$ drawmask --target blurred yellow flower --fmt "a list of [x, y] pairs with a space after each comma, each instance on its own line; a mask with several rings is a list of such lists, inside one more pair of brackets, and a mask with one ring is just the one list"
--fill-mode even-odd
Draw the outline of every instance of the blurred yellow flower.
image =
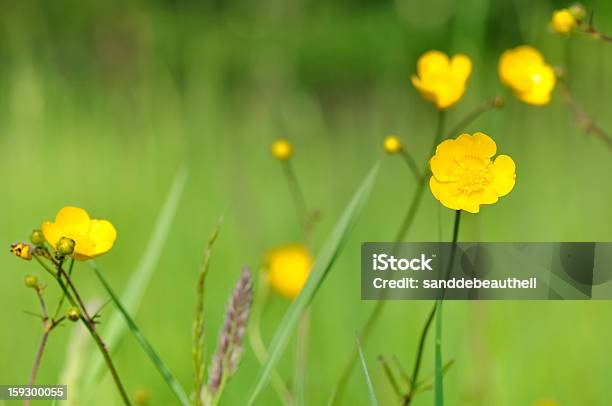
[[293, 299], [298, 296], [301, 290], [305, 284], [313, 264], [313, 260], [308, 249], [304, 245], [298, 244], [289, 244], [269, 251], [267, 255], [268, 281], [273, 290], [282, 296], [289, 299]]
[[432, 173], [430, 180], [430, 188], [434, 197], [446, 207], [455, 210], [463, 210], [473, 213], [478, 213], [482, 204], [492, 204], [497, 202], [499, 197], [506, 195], [513, 189], [515, 182], [515, 163], [508, 155], [499, 155], [493, 162], [492, 158], [496, 153], [496, 144], [490, 137], [483, 133], [479, 132], [473, 135], [463, 134], [456, 139], [445, 140], [437, 146], [436, 152], [429, 162]]
[[538, 50], [530, 46], [524, 45], [506, 51], [501, 55], [498, 67], [498, 71], [500, 79], [505, 86], [511, 88], [517, 98], [525, 103], [535, 105], [545, 105], [549, 103], [552, 91], [555, 87], [556, 81], [554, 70], [550, 65], [546, 64], [542, 55]]
[[271, 150], [273, 157], [279, 160], [287, 160], [291, 157], [293, 153], [293, 149], [291, 144], [285, 139], [278, 139], [271, 145]]
[[569, 9], [563, 9], [554, 11], [552, 18], [551, 25], [552, 29], [558, 34], [567, 35], [574, 31], [577, 27], [577, 23], [576, 19]]
[[108, 252], [112, 248], [116, 238], [116, 231], [113, 225], [107, 220], [101, 220], [91, 219], [86, 211], [80, 208], [68, 206], [61, 209], [57, 214], [54, 222], [47, 221], [43, 223], [41, 228], [47, 242], [55, 249], [59, 241], [63, 238], [73, 240], [75, 244], [73, 256], [78, 260], [85, 260], [93, 258]]
[[533, 406], [559, 406], [561, 405], [557, 402], [553, 400], [547, 399], [542, 399], [544, 400], [539, 400], [535, 402], [534, 402]]
[[386, 136], [383, 142], [383, 146], [385, 151], [389, 154], [393, 154], [397, 153], [402, 150], [402, 145], [400, 139], [395, 135], [390, 135]]
[[471, 73], [472, 67], [471, 60], [466, 56], [462, 54], [458, 54], [449, 59], [447, 55], [439, 51], [431, 50], [422, 55], [417, 62], [417, 75], [411, 76], [411, 81], [425, 99], [436, 104], [437, 108], [441, 110], [449, 108], [457, 102], [463, 95], [465, 91], [467, 81]]

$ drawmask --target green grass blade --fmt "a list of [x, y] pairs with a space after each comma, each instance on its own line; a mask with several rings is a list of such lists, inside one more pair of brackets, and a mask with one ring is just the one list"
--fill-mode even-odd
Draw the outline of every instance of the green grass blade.
[[248, 404], [252, 405], [267, 383], [291, 336], [300, 318], [312, 300], [332, 266], [348, 236], [350, 230], [355, 223], [369, 196], [378, 170], [378, 164], [368, 174], [346, 208], [320, 251], [309, 277], [300, 294], [290, 306], [277, 330], [269, 347], [269, 356], [257, 379], [253, 390], [249, 398]]
[[[143, 295], [151, 279], [158, 262], [172, 222], [179, 205], [187, 177], [187, 172], [185, 168], [181, 168], [176, 174], [161, 211], [157, 218], [154, 229], [149, 240], [146, 248], [137, 266], [128, 283], [125, 291], [121, 298], [121, 302], [128, 313], [136, 314]], [[126, 326], [120, 314], [116, 313], [110, 317], [102, 334], [111, 352], [115, 349], [118, 342], [126, 332]], [[103, 359], [94, 353], [90, 358], [89, 366], [83, 379], [82, 384], [84, 389], [82, 393], [90, 393], [91, 386], [98, 381], [103, 364]]]
[[371, 406], [377, 406], [378, 404], [375, 394], [373, 386], [368, 369], [366, 363], [358, 336], [355, 336], [358, 353], [362, 367], [363, 368], [367, 385], [370, 402]]
[[123, 317], [127, 325], [139, 344], [154, 364], [170, 388], [183, 406], [189, 406], [190, 402], [188, 397], [178, 382], [147, 340], [142, 333], [134, 321], [124, 307], [100, 271], [92, 261], [88, 262], [95, 272], [98, 278], [111, 298], [117, 308]]
[[435, 379], [434, 392], [435, 406], [443, 406], [443, 379], [444, 371], [442, 365], [441, 345], [442, 325], [442, 300], [437, 300], [436, 304], [435, 335]]

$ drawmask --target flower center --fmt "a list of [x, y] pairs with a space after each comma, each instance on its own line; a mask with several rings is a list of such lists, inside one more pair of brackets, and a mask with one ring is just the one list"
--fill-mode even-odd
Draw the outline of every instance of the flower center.
[[469, 195], [482, 191], [487, 186], [490, 184], [490, 171], [489, 167], [490, 161], [488, 163], [477, 157], [465, 157], [461, 165], [461, 170], [458, 183], [458, 189], [462, 194]]

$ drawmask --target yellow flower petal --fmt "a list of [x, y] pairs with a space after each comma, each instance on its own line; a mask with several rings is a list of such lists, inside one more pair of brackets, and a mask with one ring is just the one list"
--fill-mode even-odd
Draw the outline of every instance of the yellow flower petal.
[[420, 57], [417, 63], [417, 72], [419, 77], [425, 81], [438, 78], [445, 75], [449, 67], [449, 59], [447, 55], [437, 50], [430, 50]]
[[50, 245], [54, 250], [57, 243], [62, 236], [59, 228], [53, 223], [47, 221], [42, 224], [41, 229], [46, 240]]
[[110, 222], [106, 220], [92, 220], [90, 229], [88, 233], [94, 244], [94, 248], [92, 254], [96, 256], [106, 253], [113, 247], [117, 234], [116, 230]]
[[88, 232], [90, 225], [90, 217], [86, 211], [77, 207], [68, 206], [61, 209], [56, 216], [55, 223], [64, 233], [77, 234], [85, 234]]
[[465, 55], [461, 54], [457, 54], [451, 58], [451, 71], [453, 76], [459, 80], [466, 81], [469, 77], [471, 73], [472, 69], [472, 63], [470, 59]]
[[494, 177], [494, 187], [500, 197], [507, 195], [514, 188], [516, 176], [515, 174], [516, 166], [512, 158], [506, 155], [499, 155], [494, 161], [492, 169]]

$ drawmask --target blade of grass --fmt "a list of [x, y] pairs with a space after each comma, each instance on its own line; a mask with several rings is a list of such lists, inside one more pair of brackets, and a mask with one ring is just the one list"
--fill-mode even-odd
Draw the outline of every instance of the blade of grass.
[[435, 389], [434, 394], [435, 402], [435, 406], [443, 406], [443, 373], [444, 375], [442, 364], [441, 346], [442, 324], [442, 313], [441, 315], [442, 300], [437, 300], [436, 305], [435, 335]]
[[269, 356], [257, 379], [248, 401], [248, 405], [252, 405], [267, 383], [291, 336], [301, 316], [314, 297], [332, 266], [348, 236], [349, 232], [354, 225], [360, 212], [363, 208], [371, 191], [379, 165], [375, 165], [368, 174], [342, 214], [320, 252], [307, 281], [300, 294], [293, 302], [287, 311], [269, 346]]
[[375, 394], [373, 386], [363, 353], [361, 345], [357, 334], [355, 338], [358, 353], [364, 373], [367, 385], [370, 402], [371, 406], [377, 406], [378, 404]]
[[190, 406], [189, 399], [183, 389], [148, 341], [141, 332], [136, 324], [118, 298], [102, 274], [93, 261], [88, 261], [88, 263], [95, 273], [124, 319], [127, 325], [139, 344], [151, 360], [179, 401], [184, 406]]
[[[186, 182], [187, 172], [185, 168], [181, 168], [175, 176], [171, 188], [167, 194], [161, 211], [157, 218], [154, 229], [149, 240], [146, 248], [133, 274], [128, 283], [125, 291], [121, 298], [124, 307], [130, 314], [136, 314], [143, 295], [150, 281], [159, 259], [180, 200]], [[126, 330], [126, 325], [123, 321], [121, 314], [115, 313], [109, 320], [103, 334], [110, 351], [113, 351]], [[91, 386], [98, 381], [103, 363], [101, 358], [96, 354], [92, 354], [88, 363], [89, 367], [85, 373], [82, 383], [83, 393], [91, 393]]]

